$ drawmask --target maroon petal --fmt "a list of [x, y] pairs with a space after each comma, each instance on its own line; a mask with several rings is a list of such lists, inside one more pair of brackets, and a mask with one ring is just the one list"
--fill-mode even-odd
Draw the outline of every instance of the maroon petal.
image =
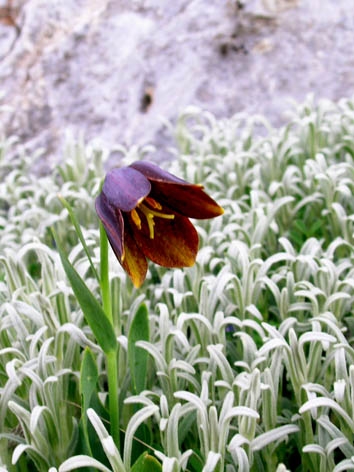
[[135, 169], [148, 178], [151, 184], [151, 189], [150, 196], [160, 203], [165, 205], [173, 211], [190, 218], [204, 219], [208, 218], [212, 218], [223, 214], [223, 209], [207, 194], [203, 191], [203, 187], [199, 185], [189, 183], [161, 169], [157, 166], [149, 162], [143, 161], [137, 161], [130, 166]]
[[162, 266], [171, 268], [176, 267], [188, 267], [193, 265], [197, 254], [199, 241], [197, 232], [191, 222], [186, 217], [179, 215], [175, 215], [174, 219], [167, 219], [154, 217], [154, 238], [150, 238], [150, 232], [144, 215], [138, 210], [141, 221], [141, 229], [134, 228], [134, 238], [145, 256], [153, 262]]
[[108, 172], [105, 179], [102, 190], [111, 205], [123, 211], [130, 211], [135, 208], [140, 201], [149, 194], [151, 187], [149, 180], [140, 172], [130, 167], [124, 167], [122, 168], [115, 168]]
[[102, 193], [96, 198], [95, 205], [97, 214], [101, 221], [107, 234], [110, 243], [119, 261], [124, 257], [124, 223], [122, 214], [120, 210], [115, 210], [109, 203], [105, 195]]

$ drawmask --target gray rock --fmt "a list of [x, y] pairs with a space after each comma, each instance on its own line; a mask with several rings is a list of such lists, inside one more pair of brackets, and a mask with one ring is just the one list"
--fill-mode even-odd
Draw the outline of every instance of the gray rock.
[[336, 100], [354, 93], [353, 56], [354, 10], [348, 0], [312, 0], [307, 2], [298, 0], [174, 0], [61, 0], [18, 0], [14, 7], [14, 18], [18, 29], [0, 20], [0, 91], [4, 93], [0, 101], [0, 120], [7, 134], [16, 134], [29, 150], [44, 147], [47, 163], [59, 157], [67, 129], [76, 135], [82, 132], [87, 140], [95, 139], [110, 149], [120, 142], [126, 146], [154, 143], [159, 149], [158, 158], [162, 159], [171, 140], [161, 118], [173, 121], [188, 104], [206, 108], [218, 117], [228, 117], [241, 111], [264, 114], [273, 125], [282, 125], [289, 98], [301, 101], [312, 91], [316, 96]]

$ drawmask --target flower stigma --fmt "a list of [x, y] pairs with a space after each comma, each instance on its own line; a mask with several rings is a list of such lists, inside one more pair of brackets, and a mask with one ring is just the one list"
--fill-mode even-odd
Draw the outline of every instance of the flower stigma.
[[[152, 197], [147, 197], [140, 203], [138, 203], [137, 207], [144, 215], [146, 219], [148, 224], [149, 232], [150, 239], [154, 239], [154, 225], [155, 227], [154, 217], [157, 217], [167, 219], [174, 219], [175, 215], [173, 214], [166, 214], [159, 211], [162, 210], [162, 206], [156, 201]], [[139, 230], [141, 230], [141, 219], [136, 209], [133, 209], [130, 213], [133, 221]], [[147, 204], [146, 206], [145, 201]]]

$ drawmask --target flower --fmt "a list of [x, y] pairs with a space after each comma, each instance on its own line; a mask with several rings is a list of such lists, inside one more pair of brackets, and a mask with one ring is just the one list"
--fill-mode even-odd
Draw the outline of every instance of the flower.
[[96, 200], [96, 211], [102, 223], [113, 251], [135, 286], [139, 287], [145, 279], [148, 266], [147, 258], [159, 265], [171, 268], [192, 266], [196, 258], [199, 242], [197, 233], [189, 218], [203, 219], [216, 217], [223, 213], [223, 209], [210, 197], [203, 190], [201, 185], [189, 183], [163, 170], [150, 162], [138, 161], [127, 167], [115, 168], [108, 172], [105, 178], [102, 189]]

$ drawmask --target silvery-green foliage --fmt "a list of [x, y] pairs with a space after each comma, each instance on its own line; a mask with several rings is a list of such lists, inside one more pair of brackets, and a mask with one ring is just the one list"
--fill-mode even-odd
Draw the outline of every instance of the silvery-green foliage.
[[[223, 217], [196, 223], [201, 248], [194, 268], [170, 270], [151, 265], [147, 280], [141, 290], [135, 290], [112, 256], [111, 277], [113, 316], [119, 317], [121, 424], [124, 435], [122, 451], [114, 447], [106, 422], [91, 409], [87, 413], [103, 452], [100, 460], [78, 450], [80, 408], [79, 375], [83, 348], [89, 347], [95, 356], [99, 373], [98, 391], [102, 407], [106, 406], [105, 367], [102, 355], [84, 319], [63, 272], [48, 228], [54, 224], [72, 262], [93, 293], [99, 298], [98, 283], [67, 215], [57, 196], [59, 192], [72, 206], [79, 221], [94, 264], [98, 266], [98, 232], [93, 200], [99, 188], [105, 155], [80, 143], [68, 143], [64, 165], [54, 175], [38, 178], [27, 172], [28, 158], [19, 156], [13, 165], [5, 159], [9, 148], [16, 144], [9, 139], [1, 144], [0, 231], [0, 347], [0, 455], [3, 464], [18, 470], [28, 460], [40, 470], [74, 470], [83, 466], [104, 470], [131, 470], [138, 441], [161, 461], [163, 471], [337, 471], [353, 469], [354, 401], [353, 299], [354, 295], [353, 245], [354, 129], [354, 102], [346, 99], [336, 104], [324, 101], [315, 106], [311, 100], [296, 108], [288, 126], [274, 131], [263, 118], [240, 114], [228, 120], [217, 120], [213, 115], [192, 107], [180, 116], [175, 131], [179, 156], [168, 170], [190, 181], [202, 183], [208, 191], [225, 209]], [[150, 339], [136, 343], [149, 354], [146, 389], [138, 394], [132, 391], [128, 360], [128, 332], [133, 319], [142, 301], [149, 307]], [[124, 165], [152, 150], [117, 147]]]

